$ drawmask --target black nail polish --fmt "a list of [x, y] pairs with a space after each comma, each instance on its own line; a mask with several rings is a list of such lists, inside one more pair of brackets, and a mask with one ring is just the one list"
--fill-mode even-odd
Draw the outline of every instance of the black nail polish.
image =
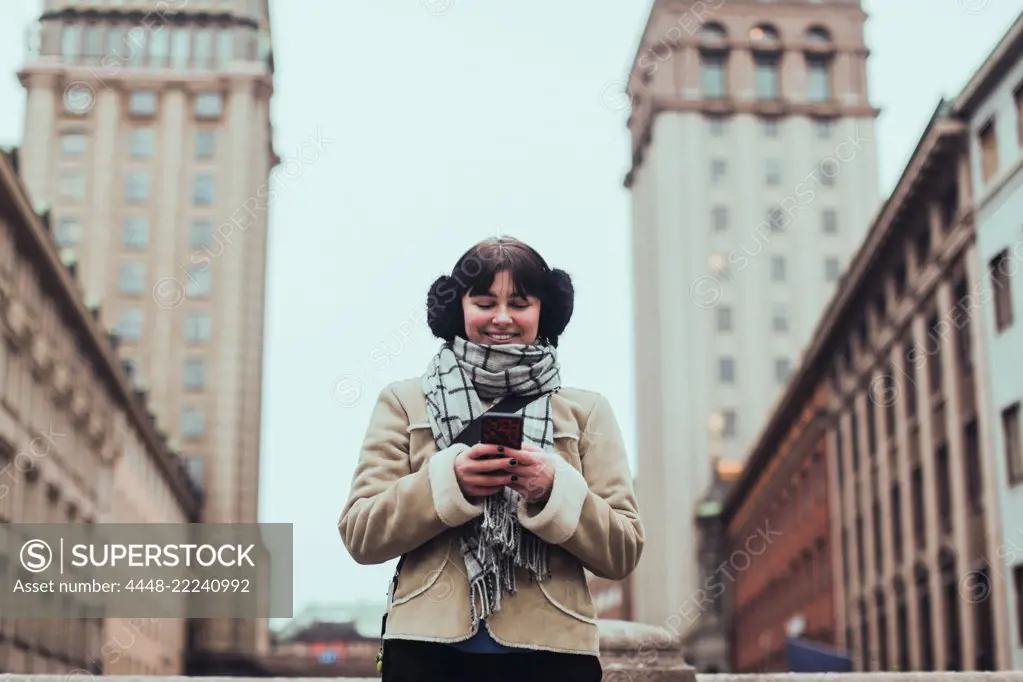
[[511, 477], [511, 481], [513, 481], [513, 482], [518, 480], [518, 476], [516, 475], [512, 475]]
[[504, 447], [502, 446], [498, 446], [497, 448], [497, 452], [499, 453], [503, 453], [504, 451]]
[[517, 465], [517, 460], [515, 459], [510, 459], [509, 462], [511, 466]]

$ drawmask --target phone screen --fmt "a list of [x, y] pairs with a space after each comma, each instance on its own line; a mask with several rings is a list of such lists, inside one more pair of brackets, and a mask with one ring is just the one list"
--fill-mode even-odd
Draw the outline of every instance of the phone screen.
[[522, 415], [506, 414], [484, 415], [481, 420], [481, 427], [482, 431], [481, 442], [487, 444], [500, 445], [514, 449], [521, 449], [523, 425], [523, 419]]

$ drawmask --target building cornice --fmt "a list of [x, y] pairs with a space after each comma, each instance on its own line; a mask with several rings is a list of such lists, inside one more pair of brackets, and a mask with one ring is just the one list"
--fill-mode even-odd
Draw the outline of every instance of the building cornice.
[[715, 116], [746, 114], [770, 118], [786, 116], [801, 116], [826, 119], [843, 118], [877, 118], [881, 112], [879, 108], [868, 105], [845, 105], [833, 100], [822, 102], [796, 102], [784, 99], [770, 101], [756, 100], [737, 100], [733, 98], [688, 100], [678, 97], [653, 96], [648, 104], [644, 104], [643, 111], [638, 113], [640, 129], [633, 147], [631, 167], [623, 181], [623, 187], [632, 188], [636, 173], [645, 159], [646, 149], [652, 141], [654, 122], [659, 114], [676, 112], [699, 113]]
[[990, 93], [1007, 73], [1018, 64], [1023, 50], [1023, 13], [1021, 13], [981, 66], [974, 74], [952, 104], [952, 112], [958, 116], [969, 117], [973, 111]]

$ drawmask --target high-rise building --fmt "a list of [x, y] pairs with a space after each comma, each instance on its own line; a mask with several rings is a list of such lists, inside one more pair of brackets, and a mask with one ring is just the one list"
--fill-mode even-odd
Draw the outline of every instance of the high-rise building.
[[[28, 92], [21, 172], [36, 207], [48, 207], [64, 262], [75, 262], [86, 303], [99, 308], [102, 324], [118, 333], [122, 358], [130, 364], [136, 386], [148, 393], [159, 427], [168, 433], [171, 446], [183, 454], [206, 493], [204, 522], [257, 522], [265, 277], [270, 173], [279, 161], [273, 150], [270, 110], [274, 73], [268, 0], [46, 0], [28, 58], [18, 77]], [[199, 622], [198, 648], [210, 653], [263, 653], [268, 645], [265, 621], [224, 620]]]
[[633, 108], [629, 120], [633, 159], [624, 184], [631, 190], [634, 273], [638, 451], [637, 492], [648, 526], [644, 556], [635, 574], [635, 619], [661, 626], [698, 587], [696, 511], [713, 477], [708, 443], [711, 423], [722, 425], [724, 461], [741, 461], [804, 348], [814, 326], [879, 204], [874, 133], [878, 110], [868, 101], [864, 34], [865, 15], [858, 0], [759, 2], [751, 0], [707, 0], [697, 3], [655, 0], [627, 82]]

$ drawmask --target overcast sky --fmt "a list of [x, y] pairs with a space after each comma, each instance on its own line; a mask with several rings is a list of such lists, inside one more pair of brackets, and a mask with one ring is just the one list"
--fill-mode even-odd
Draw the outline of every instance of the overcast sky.
[[[387, 382], [420, 374], [438, 343], [422, 324], [427, 285], [475, 240], [502, 233], [524, 238], [576, 279], [578, 307], [560, 346], [565, 382], [607, 394], [630, 442], [634, 437], [628, 195], [621, 183], [630, 161], [624, 113], [609, 113], [600, 102], [603, 88], [626, 77], [651, 1], [527, 0], [511, 3], [434, 0], [364, 1], [277, 0], [273, 8], [276, 85], [273, 107], [276, 149], [286, 159], [311, 137], [322, 139], [324, 151], [281, 190], [271, 212], [260, 521], [294, 523], [295, 614], [310, 604], [367, 599], [382, 605], [392, 565], [360, 568], [348, 556], [335, 529], [375, 397]], [[871, 100], [883, 110], [878, 127], [881, 192], [889, 192], [941, 95], [953, 96], [1023, 9], [1022, 0], [865, 0]], [[23, 134], [24, 92], [14, 74], [24, 60], [23, 28], [39, 14], [40, 0], [0, 0], [0, 143], [16, 144]]]

